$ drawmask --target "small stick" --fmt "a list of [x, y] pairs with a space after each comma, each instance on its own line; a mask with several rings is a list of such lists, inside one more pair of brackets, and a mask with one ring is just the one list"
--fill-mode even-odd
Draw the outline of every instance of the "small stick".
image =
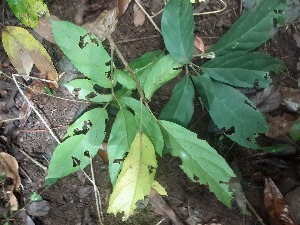
[[258, 220], [262, 225], [266, 225], [262, 219], [258, 214], [253, 207], [246, 198], [246, 203], [248, 207], [249, 207], [252, 212], [256, 217]]
[[18, 150], [23, 154], [23, 155], [29, 159], [38, 166], [42, 168], [46, 173], [47, 171], [47, 167], [44, 166], [29, 155], [24, 151], [21, 149]]
[[137, 38], [124, 40], [120, 41], [116, 41], [115, 43], [117, 44], [126, 43], [139, 41], [144, 40], [155, 38], [162, 37], [159, 35], [152, 35], [152, 36]]
[[206, 12], [195, 13], [193, 14], [194, 16], [205, 15], [214, 14], [219, 13], [227, 9], [227, 3], [225, 1], [221, 0], [219, 1], [223, 4], [223, 8], [218, 10]]
[[143, 12], [148, 18], [155, 28], [161, 35], [162, 33], [161, 31], [153, 20], [152, 18], [146, 11], [143, 7], [138, 0], [134, 0], [135, 2]]
[[33, 110], [43, 123], [49, 131], [51, 135], [59, 145], [61, 143], [58, 138], [54, 133], [43, 117], [41, 115], [33, 105], [25, 95], [23, 91], [21, 89], [16, 79], [16, 75], [19, 75], [17, 74], [12, 74], [13, 79], [19, 91], [25, 100], [28, 104]]
[[24, 176], [28, 179], [31, 184], [33, 181], [25, 170], [21, 167], [20, 168], [21, 174], [22, 172]]

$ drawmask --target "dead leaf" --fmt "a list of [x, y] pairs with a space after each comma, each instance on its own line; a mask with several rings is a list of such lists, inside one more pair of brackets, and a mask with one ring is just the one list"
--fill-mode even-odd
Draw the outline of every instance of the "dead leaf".
[[291, 111], [296, 112], [300, 114], [300, 91], [299, 89], [295, 89], [287, 87], [283, 87], [282, 86], [281, 91], [283, 98], [283, 104]]
[[280, 89], [280, 87], [272, 85], [269, 86], [269, 87], [258, 93], [254, 96], [249, 99], [252, 101], [252, 102], [261, 112], [266, 113], [274, 110], [278, 108], [282, 102], [283, 98]]
[[59, 86], [56, 82], [58, 79], [58, 75], [56, 70], [52, 62], [51, 58], [43, 46], [25, 29], [20, 27], [12, 26], [8, 26], [3, 29], [2, 36], [2, 40], [4, 48], [10, 59], [12, 63], [18, 72], [20, 74], [27, 78], [29, 77], [32, 68], [34, 64], [41, 73], [46, 76], [48, 80], [53, 81], [50, 86], [56, 88]]
[[44, 18], [40, 18], [39, 21], [39, 26], [36, 28], [34, 28], [34, 31], [40, 35], [42, 37], [48, 41], [55, 44], [55, 42], [52, 31], [52, 27], [51, 20], [60, 20], [59, 18], [53, 15], [50, 15], [50, 17]]
[[274, 116], [276, 117], [267, 116], [267, 121], [269, 129], [269, 131], [267, 135], [268, 136], [275, 139], [282, 135], [288, 135], [293, 124], [294, 124], [295, 120], [295, 119], [292, 115], [285, 113], [281, 116]]
[[114, 8], [114, 9], [107, 11], [109, 10], [104, 10], [94, 21], [83, 24], [82, 27], [88, 30], [88, 31], [97, 35], [100, 40], [100, 41], [104, 41], [108, 36], [112, 34], [116, 28], [117, 22], [118, 22], [117, 15], [117, 8]]
[[12, 190], [17, 191], [19, 188], [21, 184], [21, 182], [18, 170], [19, 168], [17, 160], [12, 156], [11, 155], [4, 152], [1, 152], [0, 155], [0, 176], [2, 176], [6, 178], [11, 178], [13, 182], [12, 185]]
[[158, 193], [158, 192], [153, 189], [152, 189], [150, 193], [149, 198], [151, 204], [154, 209], [155, 212], [161, 215], [166, 216], [171, 220], [174, 225], [184, 225], [184, 222], [177, 216], [173, 210], [166, 202]]
[[271, 224], [274, 225], [297, 225], [291, 212], [288, 205], [287, 204], [281, 193], [271, 178], [267, 178], [265, 179], [264, 200], [264, 204], [268, 212]]
[[144, 24], [145, 20], [145, 14], [137, 4], [135, 3], [133, 7], [134, 14], [133, 15], [133, 22], [136, 27], [141, 26]]
[[197, 50], [201, 52], [199, 53], [205, 53], [205, 46], [203, 41], [200, 37], [196, 36], [194, 38], [194, 45], [196, 49]]
[[118, 17], [121, 17], [126, 11], [128, 7], [130, 2], [132, 1], [130, 0], [118, 0]]
[[107, 149], [107, 143], [103, 142], [98, 151], [98, 153], [102, 159], [104, 163], [108, 164], [109, 163]]

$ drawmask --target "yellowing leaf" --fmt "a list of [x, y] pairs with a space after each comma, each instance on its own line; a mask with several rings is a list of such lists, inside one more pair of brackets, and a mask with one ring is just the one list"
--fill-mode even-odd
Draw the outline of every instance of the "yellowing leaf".
[[41, 73], [46, 79], [51, 80], [54, 87], [58, 87], [57, 83], [58, 75], [49, 55], [45, 49], [26, 29], [19, 27], [12, 26], [8, 26], [3, 29], [2, 36], [2, 40], [4, 48], [12, 63], [18, 72], [20, 74], [28, 77], [32, 68], [34, 64]]
[[164, 186], [163, 188], [155, 179], [152, 184], [152, 188], [156, 191], [157, 191], [158, 194], [167, 196], [168, 195], [165, 189], [164, 190]]
[[112, 193], [110, 197], [108, 212], [116, 214], [119, 212], [124, 212], [123, 220], [126, 220], [130, 215], [134, 214], [134, 210], [138, 207], [137, 206], [138, 201], [143, 201], [145, 196], [149, 195], [153, 184], [154, 178], [155, 173], [157, 165], [155, 154], [154, 146], [146, 135], [137, 133], [131, 145], [128, 155], [125, 160], [121, 171], [118, 177]]

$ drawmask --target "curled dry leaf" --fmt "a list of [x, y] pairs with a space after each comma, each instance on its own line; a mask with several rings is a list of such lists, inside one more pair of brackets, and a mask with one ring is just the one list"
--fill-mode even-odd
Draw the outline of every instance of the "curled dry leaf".
[[49, 83], [52, 88], [56, 88], [59, 86], [56, 82], [58, 79], [58, 75], [56, 70], [52, 62], [51, 58], [45, 49], [26, 29], [19, 27], [12, 26], [8, 26], [3, 29], [2, 36], [2, 40], [4, 48], [12, 63], [18, 72], [19, 74], [23, 75], [28, 78], [30, 74], [32, 68], [35, 63], [36, 68], [49, 80], [54, 82], [53, 83]]
[[18, 190], [21, 184], [20, 175], [19, 177], [18, 168], [19, 168], [18, 163], [14, 157], [4, 152], [0, 152], [0, 175], [4, 180], [8, 180], [10, 181], [0, 183], [0, 187], [3, 192], [2, 196], [6, 196], [4, 198], [5, 203], [3, 204], [3, 199], [1, 199], [1, 205], [6, 205], [4, 206], [8, 208], [12, 211], [18, 210], [18, 202], [13, 192]]
[[98, 151], [98, 153], [102, 159], [104, 163], [108, 164], [109, 160], [108, 159], [107, 147], [107, 143], [103, 142], [100, 147]]
[[266, 113], [274, 110], [278, 108], [282, 102], [283, 98], [279, 86], [271, 85], [269, 87], [258, 93], [254, 96], [250, 98], [250, 99], [255, 106], [262, 112]]
[[283, 104], [291, 111], [296, 112], [300, 114], [300, 91], [299, 89], [295, 89], [287, 87], [283, 87], [282, 86], [281, 91], [283, 98]]
[[264, 200], [264, 204], [268, 212], [271, 224], [276, 225], [297, 225], [293, 216], [289, 208], [289, 206], [286, 202], [280, 191], [270, 177], [265, 179]]
[[50, 17], [44, 18], [40, 18], [39, 21], [39, 26], [36, 28], [34, 28], [34, 31], [40, 35], [42, 37], [48, 41], [52, 43], [56, 43], [55, 42], [52, 31], [52, 27], [51, 20], [60, 20], [59, 18], [53, 15], [50, 15]]
[[274, 117], [268, 116], [267, 119], [269, 130], [268, 134], [266, 135], [268, 136], [275, 139], [282, 135], [288, 135], [293, 124], [294, 124], [295, 120], [295, 119], [292, 115], [285, 113], [281, 116], [276, 116]]
[[116, 29], [117, 21], [118, 23], [117, 12], [117, 8], [114, 8], [114, 9], [107, 11], [109, 10], [104, 10], [94, 21], [83, 24], [82, 27], [86, 29], [90, 32], [93, 33], [98, 36], [101, 41], [104, 41], [112, 32]]
[[132, 1], [130, 0], [118, 0], [118, 9], [117, 11], [118, 17], [121, 17], [126, 11], [128, 7], [130, 2]]
[[200, 52], [201, 53], [205, 53], [205, 46], [203, 41], [200, 37], [196, 36], [194, 38], [194, 44], [195, 48], [194, 52], [196, 52], [196, 54]]
[[166, 202], [158, 193], [156, 190], [152, 189], [150, 193], [149, 198], [151, 204], [154, 209], [155, 212], [164, 216], [166, 216], [172, 221], [174, 225], [184, 225], [184, 224], [181, 219], [177, 216], [173, 210]]
[[136, 27], [141, 26], [144, 24], [145, 20], [145, 14], [137, 4], [135, 3], [133, 7], [134, 14], [133, 15], [133, 22]]

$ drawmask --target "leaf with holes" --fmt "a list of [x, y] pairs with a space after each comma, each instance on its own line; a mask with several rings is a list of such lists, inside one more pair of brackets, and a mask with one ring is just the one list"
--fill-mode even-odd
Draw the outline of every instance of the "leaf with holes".
[[163, 148], [164, 146], [164, 142], [161, 131], [157, 122], [155, 118], [143, 104], [139, 101], [129, 97], [125, 97], [120, 100], [120, 101], [133, 110], [135, 114], [136, 123], [139, 127], [141, 122], [142, 124], [142, 132], [148, 136], [154, 146], [156, 152], [160, 155], [162, 155]]
[[84, 29], [69, 22], [63, 21], [52, 21], [53, 36], [57, 44], [64, 53], [72, 62], [76, 68], [86, 76], [97, 83], [100, 86], [106, 88], [111, 88], [111, 83], [108, 77], [108, 74], [111, 68], [106, 64], [111, 61], [110, 57], [104, 48], [100, 40], [94, 35], [89, 33]]
[[[225, 128], [225, 130], [234, 129], [232, 134], [227, 135], [229, 138], [241, 145], [250, 148], [257, 149], [259, 148], [255, 140], [258, 133], [266, 133], [268, 129], [266, 121], [262, 113], [252, 104], [250, 100], [237, 90], [230, 86], [222, 83], [211, 81], [208, 75], [193, 77], [193, 80], [197, 90], [202, 98], [207, 100], [205, 106], [216, 125], [220, 128]], [[202, 85], [204, 84], [210, 84], [208, 85]], [[202, 90], [204, 87], [205, 91]]]
[[268, 33], [274, 26], [274, 22], [278, 23], [282, 16], [281, 11], [285, 9], [286, 5], [286, 0], [263, 0], [256, 4], [254, 8], [242, 15], [232, 26], [229, 30], [209, 51], [214, 52], [216, 56], [221, 56], [225, 55], [234, 51], [237, 52], [250, 51], [258, 47], [269, 39], [269, 35]]
[[[105, 134], [105, 121], [108, 117], [106, 110], [98, 108], [89, 111], [84, 114], [72, 125], [68, 129], [67, 136], [72, 135], [63, 142], [57, 146], [53, 154], [48, 168], [48, 172], [47, 179], [60, 178], [66, 176], [86, 167], [90, 162], [90, 157], [94, 157], [97, 153], [99, 148], [104, 140]], [[83, 131], [85, 130], [88, 129], [87, 133], [83, 134], [75, 135], [73, 131]]]
[[137, 132], [137, 127], [135, 119], [132, 113], [125, 108], [121, 108], [117, 115], [112, 128], [109, 139], [108, 144], [109, 171], [111, 181], [114, 186], [115, 182], [123, 164], [122, 162], [126, 152], [128, 152], [131, 144]]
[[159, 118], [163, 120], [166, 120], [174, 122], [183, 126], [186, 127], [190, 121], [194, 112], [194, 100], [195, 92], [193, 84], [190, 77], [189, 76], [185, 76], [175, 87], [172, 93], [172, 95], [170, 99], [162, 111]]
[[181, 167], [190, 179], [194, 181], [199, 180], [200, 184], [209, 185], [210, 189], [222, 203], [229, 207], [231, 206], [232, 194], [229, 190], [229, 183], [231, 178], [235, 177], [233, 172], [224, 159], [206, 141], [198, 139], [196, 134], [172, 122], [159, 120], [166, 144], [170, 149], [170, 153], [174, 156], [180, 157], [182, 161]]
[[50, 16], [47, 6], [42, 0], [17, 0], [19, 1], [13, 0], [6, 0], [16, 17], [24, 24], [29, 27], [34, 28], [38, 26], [40, 16], [46, 16], [46, 17]]
[[[71, 81], [67, 84], [65, 86], [71, 94], [76, 95], [78, 95], [78, 98], [84, 100], [88, 100], [88, 101], [101, 103], [102, 102], [110, 102], [112, 99], [112, 95], [110, 94], [101, 94], [96, 91], [96, 89], [98, 85], [98, 83], [94, 81], [86, 79], [76, 79]], [[74, 93], [75, 91], [76, 93], [76, 94]], [[76, 92], [75, 90], [76, 88]]]
[[154, 147], [148, 137], [144, 134], [137, 133], [132, 143], [127, 157], [125, 158], [122, 169], [118, 177], [112, 193], [110, 197], [109, 204], [108, 212], [116, 214], [119, 212], [124, 212], [123, 220], [127, 220], [129, 216], [134, 214], [134, 210], [138, 207], [137, 206], [138, 201], [143, 201], [145, 197], [149, 195], [152, 187], [157, 166], [157, 164]]
[[212, 78], [218, 81], [226, 83], [234, 86], [243, 87], [250, 87], [265, 88], [269, 86], [272, 81], [269, 75], [269, 71], [274, 71], [272, 72], [278, 73], [285, 68], [284, 63], [280, 60], [263, 53], [257, 52], [249, 53], [241, 52], [239, 53], [233, 53], [222, 56], [214, 59], [205, 63], [201, 66], [201, 70]]
[[194, 47], [194, 33], [193, 35], [194, 27], [193, 8], [191, 2], [188, 0], [173, 0], [168, 2], [164, 9], [162, 16], [161, 26], [163, 38], [167, 49], [174, 58], [179, 62], [183, 64], [187, 64], [191, 61], [193, 53]]

